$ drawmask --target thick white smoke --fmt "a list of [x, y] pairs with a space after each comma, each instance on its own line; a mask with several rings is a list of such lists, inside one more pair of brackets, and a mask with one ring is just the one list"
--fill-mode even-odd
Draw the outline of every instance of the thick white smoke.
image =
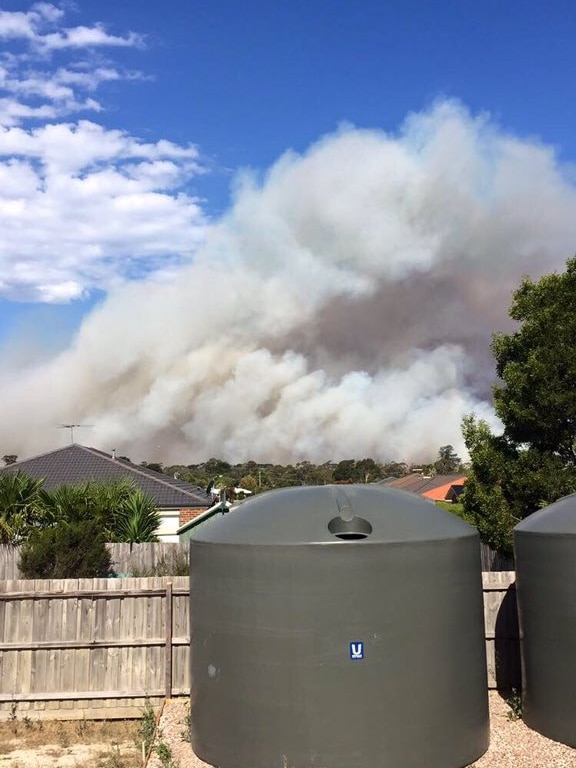
[[287, 152], [261, 181], [247, 174], [238, 181], [232, 210], [213, 227], [193, 264], [181, 268], [173, 281], [132, 283], [116, 289], [84, 323], [72, 346], [49, 362], [8, 375], [0, 384], [0, 445], [21, 456], [53, 448], [59, 441], [53, 425], [72, 421], [95, 425], [76, 439], [106, 449], [116, 448], [132, 457], [191, 462], [217, 456], [233, 461], [337, 460], [347, 457], [417, 460], [434, 457], [440, 445], [452, 443], [461, 453], [460, 420], [470, 410], [490, 418], [490, 386], [494, 377], [489, 348], [491, 331], [508, 328], [507, 312], [511, 292], [524, 274], [537, 275], [562, 267], [576, 245], [576, 191], [550, 148], [505, 134], [485, 118], [473, 118], [461, 106], [442, 102], [426, 113], [410, 116], [398, 136], [348, 127], [321, 140], [302, 156]]

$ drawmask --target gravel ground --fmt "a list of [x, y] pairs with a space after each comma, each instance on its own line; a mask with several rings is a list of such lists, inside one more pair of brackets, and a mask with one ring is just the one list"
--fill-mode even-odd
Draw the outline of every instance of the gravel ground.
[[[576, 768], [576, 750], [559, 743], [550, 740], [527, 728], [521, 720], [511, 721], [508, 716], [509, 707], [496, 692], [490, 691], [491, 746], [482, 758], [473, 764], [473, 768]], [[166, 702], [159, 723], [159, 740], [171, 749], [175, 763], [181, 768], [212, 768], [208, 764], [200, 760], [193, 752], [189, 743], [183, 740], [182, 735], [187, 733], [188, 699], [173, 699]], [[162, 768], [162, 763], [154, 751], [148, 763], [148, 768]]]

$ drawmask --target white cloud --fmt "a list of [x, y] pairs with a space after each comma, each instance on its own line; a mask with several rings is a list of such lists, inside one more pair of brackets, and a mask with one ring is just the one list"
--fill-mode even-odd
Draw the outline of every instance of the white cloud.
[[51, 21], [50, 15], [55, 7], [48, 4], [44, 4], [43, 8], [34, 5], [30, 12], [12, 12], [0, 10], [0, 38], [7, 39], [15, 39], [19, 38], [32, 39], [38, 34], [37, 30], [43, 21]]
[[82, 285], [76, 281], [72, 280], [64, 282], [57, 282], [46, 285], [38, 285], [36, 288], [36, 293], [39, 299], [46, 303], [57, 303], [66, 302], [75, 299], [81, 298], [85, 291]]
[[[165, 140], [145, 142], [123, 130], [109, 128], [83, 117], [74, 122], [62, 120], [73, 113], [102, 112], [103, 106], [93, 95], [104, 83], [142, 77], [138, 72], [126, 72], [99, 57], [96, 63], [90, 61], [89, 52], [95, 47], [140, 46], [143, 38], [131, 32], [121, 36], [109, 34], [102, 25], [63, 27], [64, 11], [49, 3], [37, 3], [27, 12], [0, 12], [0, 36], [8, 45], [0, 67], [0, 281], [0, 294], [10, 298], [46, 302], [71, 301], [96, 288], [105, 289], [123, 279], [158, 271], [163, 279], [181, 259], [188, 258], [203, 237], [206, 221], [198, 201], [185, 191], [190, 178], [202, 171], [197, 147], [177, 145]], [[67, 50], [65, 65], [51, 61]], [[15, 41], [25, 48], [9, 48]]]
[[200, 170], [198, 151], [193, 147], [179, 147], [167, 142], [145, 143], [119, 130], [109, 130], [89, 121], [74, 123], [53, 123], [38, 128], [8, 127], [0, 130], [0, 178], [7, 181], [0, 189], [0, 292], [11, 298], [44, 301], [67, 301], [94, 287], [106, 289], [119, 277], [167, 267], [191, 255], [203, 236], [206, 221], [198, 202], [180, 189], [183, 182]]
[[76, 105], [75, 110], [79, 108], [75, 93], [78, 88], [94, 91], [103, 83], [121, 79], [122, 76], [119, 71], [110, 67], [100, 67], [87, 72], [61, 68], [55, 71], [35, 71], [31, 74], [19, 77], [11, 76], [6, 68], [0, 69], [0, 87], [4, 90], [23, 97], [38, 97], [59, 103], [59, 109], [73, 111], [72, 105]]
[[[83, 96], [82, 92], [93, 92], [103, 83], [115, 80], [142, 78], [139, 72], [121, 71], [112, 65], [90, 60], [90, 55], [96, 51], [121, 47], [143, 47], [143, 37], [133, 32], [122, 35], [110, 34], [100, 22], [91, 26], [61, 27], [65, 11], [49, 3], [37, 3], [27, 12], [0, 11], [0, 39], [7, 43], [0, 59], [0, 88], [6, 94], [2, 112], [2, 124], [16, 124], [23, 119], [62, 116], [82, 111], [98, 111], [102, 108], [97, 100]], [[68, 58], [80, 55], [85, 58], [72, 60], [65, 66], [54, 67], [50, 65], [54, 58], [67, 52]], [[45, 104], [24, 105], [22, 99], [43, 99]]]
[[34, 41], [39, 47], [49, 50], [60, 50], [66, 48], [84, 48], [97, 46], [134, 47], [143, 46], [144, 40], [142, 36], [132, 32], [125, 37], [112, 35], [106, 32], [101, 24], [90, 27], [80, 26], [58, 32], [35, 37]]
[[56, 24], [62, 20], [65, 14], [63, 10], [52, 4], [42, 2], [34, 4], [28, 12], [0, 11], [0, 39], [11, 40], [24, 40], [37, 49], [46, 52], [55, 51], [70, 48], [77, 49], [97, 47], [141, 47], [144, 43], [143, 36], [131, 31], [126, 36], [109, 34], [102, 23], [97, 23], [92, 26], [79, 26], [48, 31]]
[[37, 107], [33, 107], [16, 100], [0, 98], [0, 127], [16, 125], [27, 119], [50, 119], [55, 118], [58, 112], [56, 108], [50, 104], [44, 104]]

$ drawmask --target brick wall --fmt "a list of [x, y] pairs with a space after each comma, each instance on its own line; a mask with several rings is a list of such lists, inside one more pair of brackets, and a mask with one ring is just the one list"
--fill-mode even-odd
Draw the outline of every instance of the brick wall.
[[190, 521], [194, 519], [207, 510], [206, 506], [201, 508], [188, 508], [180, 509], [179, 514], [179, 527], [181, 527]]

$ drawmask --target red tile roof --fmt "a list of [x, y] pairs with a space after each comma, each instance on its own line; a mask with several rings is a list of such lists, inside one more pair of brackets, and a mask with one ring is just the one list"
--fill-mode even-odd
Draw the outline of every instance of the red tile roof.
[[464, 484], [466, 480], [466, 476], [457, 474], [447, 475], [425, 476], [418, 474], [413, 474], [386, 482], [386, 487], [390, 487], [417, 494], [431, 500], [444, 500], [453, 485], [460, 485]]
[[466, 481], [466, 476], [461, 477], [448, 482], [442, 485], [424, 492], [420, 494], [426, 498], [436, 501], [441, 501], [446, 499], [450, 490], [454, 486], [462, 486]]

